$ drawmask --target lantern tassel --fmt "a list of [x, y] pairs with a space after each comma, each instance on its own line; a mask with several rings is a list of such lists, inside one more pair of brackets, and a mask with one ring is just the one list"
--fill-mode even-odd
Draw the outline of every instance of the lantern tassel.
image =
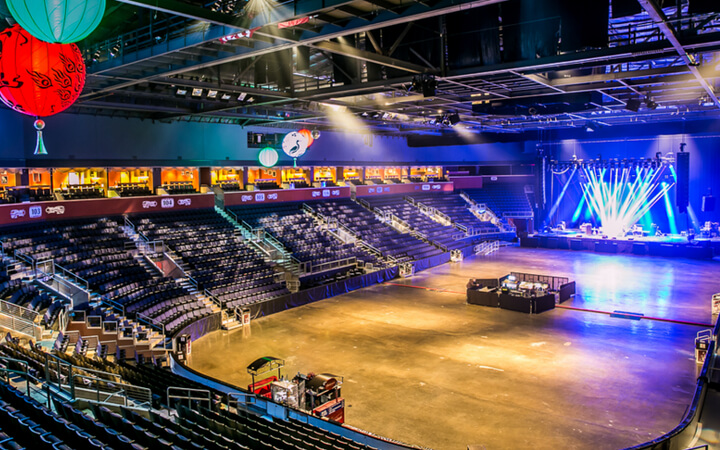
[[48, 153], [42, 136], [43, 134], [42, 130], [38, 130], [37, 133], [37, 139], [36, 146], [34, 151], [34, 155], [47, 155]]

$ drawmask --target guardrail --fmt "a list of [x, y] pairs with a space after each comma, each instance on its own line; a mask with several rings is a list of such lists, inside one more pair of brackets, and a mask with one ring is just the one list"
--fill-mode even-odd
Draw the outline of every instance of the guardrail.
[[32, 310], [9, 302], [4, 300], [0, 300], [0, 313], [11, 315], [16, 317], [24, 319], [33, 323], [37, 320], [40, 315], [38, 312]]
[[353, 257], [346, 258], [310, 266], [312, 274], [318, 273], [337, 268], [353, 265], [357, 265], [357, 258], [353, 256]]
[[20, 317], [7, 314], [0, 314], [0, 326], [24, 335], [29, 336], [33, 339], [38, 340], [42, 339], [42, 327], [27, 319]]
[[34, 275], [36, 271], [36, 259], [33, 257], [17, 250], [14, 250], [13, 257], [17, 260], [27, 264], [31, 266], [32, 274]]
[[[177, 400], [182, 401], [186, 400], [188, 404], [188, 408], [193, 409], [193, 405], [197, 404], [200, 402], [207, 402], [207, 409], [212, 409], [211, 393], [210, 390], [206, 390], [180, 387], [168, 387], [166, 394], [167, 405], [172, 406], [171, 400]], [[178, 392], [182, 392], [177, 394], [171, 394], [174, 392]]]
[[59, 273], [62, 277], [66, 278], [83, 289], [87, 291], [89, 290], [89, 282], [85, 279], [71, 272], [58, 264], [54, 264], [55, 273]]

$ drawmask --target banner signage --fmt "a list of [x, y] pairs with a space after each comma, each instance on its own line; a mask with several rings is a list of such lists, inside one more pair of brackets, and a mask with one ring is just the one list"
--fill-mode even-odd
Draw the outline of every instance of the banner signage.
[[439, 182], [435, 183], [411, 183], [403, 184], [381, 185], [367, 185], [355, 186], [356, 197], [363, 197], [381, 195], [406, 194], [418, 193], [441, 192], [451, 192], [455, 189], [453, 182]]
[[233, 206], [249, 204], [258, 204], [284, 202], [307, 201], [327, 199], [350, 198], [350, 187], [344, 186], [342, 187], [314, 188], [288, 189], [286, 190], [272, 190], [224, 193], [225, 206]]
[[214, 206], [214, 194], [194, 194], [190, 195], [114, 198], [42, 202], [0, 205], [0, 226], [38, 221], [88, 217], [121, 215], [128, 213], [162, 211], [199, 208], [210, 208]]

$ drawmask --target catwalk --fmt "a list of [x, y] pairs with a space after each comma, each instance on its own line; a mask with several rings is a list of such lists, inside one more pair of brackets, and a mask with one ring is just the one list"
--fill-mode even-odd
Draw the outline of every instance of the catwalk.
[[464, 449], [467, 444], [485, 445], [488, 449], [533, 448], [617, 449], [646, 441], [676, 427], [691, 400], [695, 379], [693, 339], [701, 327], [648, 320], [625, 320], [591, 312], [557, 309], [534, 316], [465, 304], [464, 286], [469, 277], [494, 277], [515, 271], [566, 276], [577, 281], [578, 295], [564, 305], [606, 311], [620, 310], [673, 319], [709, 323], [711, 294], [720, 291], [716, 262], [533, 249], [505, 248], [492, 255], [441, 266], [397, 282], [459, 292], [463, 294], [382, 285], [311, 304], [254, 321], [249, 329], [214, 333], [195, 342], [190, 362], [193, 369], [244, 387], [251, 381], [244, 367], [258, 357], [267, 355], [285, 358], [288, 372], [329, 372], [344, 376], [343, 396], [347, 399], [346, 423], [400, 441], [441, 449]]

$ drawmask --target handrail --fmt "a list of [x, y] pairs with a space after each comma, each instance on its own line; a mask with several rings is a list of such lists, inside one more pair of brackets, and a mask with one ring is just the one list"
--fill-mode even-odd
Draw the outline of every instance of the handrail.
[[203, 289], [203, 294], [207, 297], [214, 303], [221, 308], [224, 308], [226, 302], [219, 299], [207, 289]]
[[125, 310], [125, 306], [122, 304], [110, 298], [107, 294], [103, 294], [98, 297], [99, 298], [101, 302], [105, 303], [112, 308], [117, 310], [124, 316], [126, 315]]
[[34, 323], [36, 319], [40, 316], [40, 313], [16, 304], [11, 303], [5, 300], [0, 300], [0, 313], [5, 313], [10, 315], [28, 320]]
[[64, 267], [54, 263], [54, 267], [57, 274], [58, 269], [61, 275], [76, 284], [80, 287], [86, 291], [89, 291], [90, 287], [89, 286], [89, 282], [85, 279], [64, 268]]
[[0, 361], [9, 361], [20, 365], [20, 366], [24, 367], [25, 371], [20, 371], [6, 367], [0, 366], [0, 371], [5, 372], [20, 374], [24, 374], [26, 383], [26, 394], [28, 397], [31, 395], [30, 388], [29, 377], [31, 376], [28, 371], [29, 365], [27, 361], [17, 359], [4, 356], [0, 356]]
[[[182, 387], [177, 387], [169, 386], [166, 392], [167, 406], [171, 406], [170, 399], [188, 400], [188, 406], [191, 410], [193, 401], [208, 401], [208, 408], [212, 408], [211, 394], [210, 390], [188, 388]], [[184, 391], [188, 395], [171, 395], [171, 391]], [[207, 395], [202, 397], [198, 396], [193, 396], [192, 393], [204, 393]]]
[[347, 265], [357, 264], [357, 258], [355, 256], [327, 262], [315, 265], [312, 266], [312, 274], [318, 273], [340, 267], [349, 266]]
[[131, 229], [134, 232], [136, 232], [136, 228], [134, 224], [132, 223], [127, 215], [124, 215], [124, 223], [126, 227]]

